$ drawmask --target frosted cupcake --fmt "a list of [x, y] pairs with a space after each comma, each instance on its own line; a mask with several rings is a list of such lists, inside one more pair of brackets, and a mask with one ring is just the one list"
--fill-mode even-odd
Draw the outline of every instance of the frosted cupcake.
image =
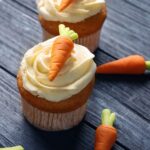
[[18, 74], [17, 79], [18, 87], [21, 95], [24, 115], [30, 123], [39, 128], [50, 131], [54, 131], [68, 129], [76, 125], [81, 121], [85, 114], [86, 110], [86, 104], [92, 90], [94, 82], [96, 67], [96, 65], [93, 60], [94, 56], [87, 48], [77, 44], [74, 44], [73, 41], [77, 38], [77, 34], [60, 24], [60, 36], [51, 39], [44, 42], [40, 43], [27, 51], [23, 58]]
[[62, 2], [64, 1], [58, 0], [38, 0], [37, 2], [37, 6], [39, 14], [39, 20], [41, 24], [43, 31], [43, 36], [44, 40], [57, 35], [59, 34], [58, 30], [58, 26], [61, 22], [62, 23], [69, 27], [78, 33], [79, 37], [75, 42], [77, 43], [85, 46], [93, 52], [98, 47], [100, 32], [101, 29], [103, 24], [106, 17], [106, 7], [105, 0], [71, 0], [71, 2], [68, 1], [68, 4]]

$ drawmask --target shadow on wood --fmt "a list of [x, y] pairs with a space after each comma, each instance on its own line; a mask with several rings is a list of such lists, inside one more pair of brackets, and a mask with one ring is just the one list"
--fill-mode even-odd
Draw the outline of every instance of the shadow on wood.
[[129, 84], [129, 85], [131, 84], [135, 84], [133, 85], [140, 83], [140, 84], [145, 83], [149, 81], [150, 81], [150, 73], [147, 73], [143, 75], [110, 75], [102, 74], [104, 75], [100, 74], [96, 74], [96, 77], [100, 82], [101, 80], [107, 82], [107, 81], [109, 82], [114, 81], [112, 82], [117, 82], [124, 83], [125, 82]]

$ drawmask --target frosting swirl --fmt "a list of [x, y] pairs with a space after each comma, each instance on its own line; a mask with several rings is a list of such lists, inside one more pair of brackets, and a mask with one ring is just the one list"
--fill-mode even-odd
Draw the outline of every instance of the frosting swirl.
[[28, 91], [34, 95], [37, 96], [44, 98], [48, 100], [56, 102], [67, 99], [73, 95], [77, 94], [79, 92], [85, 87], [87, 86], [94, 76], [95, 75], [96, 65], [93, 60], [94, 56], [88, 49], [80, 45], [76, 44], [74, 44], [74, 50], [73, 50], [71, 55], [57, 76], [53, 81], [48, 80], [49, 66], [49, 61], [51, 57], [51, 47], [53, 42], [55, 38], [49, 40], [39, 44], [27, 51], [21, 63], [21, 70], [23, 83], [23, 87]]
[[44, 17], [46, 20], [53, 21], [67, 22], [74, 23], [82, 21], [87, 18], [92, 16], [100, 12], [102, 6], [105, 2], [105, 0], [77, 0], [62, 12], [60, 12], [59, 13], [58, 8], [61, 2], [61, 0], [38, 0], [37, 3], [37, 7], [40, 15]]

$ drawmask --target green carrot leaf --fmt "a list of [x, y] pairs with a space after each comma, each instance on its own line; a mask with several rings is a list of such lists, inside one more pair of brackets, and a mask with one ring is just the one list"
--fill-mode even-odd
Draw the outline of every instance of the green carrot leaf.
[[69, 28], [70, 27], [65, 27], [65, 25], [64, 24], [60, 24], [59, 27], [59, 34], [63, 36], [65, 36], [72, 39], [73, 40], [79, 39], [78, 38], [78, 34], [74, 31]]
[[104, 109], [102, 112], [101, 119], [102, 117], [102, 124], [109, 125], [109, 118], [111, 111], [108, 109]]
[[0, 148], [0, 150], [23, 150], [25, 149], [21, 146], [16, 146], [12, 147]]
[[116, 117], [115, 113], [111, 113], [110, 117], [109, 118], [109, 125], [113, 126], [114, 123], [116, 119]]
[[150, 61], [146, 61], [145, 63], [146, 65], [146, 69], [149, 70], [150, 70]]
[[103, 109], [101, 116], [102, 124], [103, 125], [108, 125], [113, 126], [114, 123], [116, 119], [116, 117], [115, 113], [112, 113], [110, 109]]

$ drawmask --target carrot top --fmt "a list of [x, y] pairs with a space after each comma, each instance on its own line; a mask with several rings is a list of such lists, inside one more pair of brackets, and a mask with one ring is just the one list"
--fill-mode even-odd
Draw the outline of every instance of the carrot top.
[[101, 116], [102, 124], [98, 126], [96, 130], [95, 145], [95, 150], [111, 150], [112, 147], [116, 140], [117, 136], [117, 132], [116, 128], [113, 127], [114, 122], [116, 118], [115, 113], [111, 112], [112, 111], [108, 109], [104, 109], [102, 112]]
[[64, 24], [60, 24], [59, 27], [59, 34], [62, 36], [68, 37], [69, 38], [73, 40], [74, 40], [78, 39], [78, 35], [75, 31], [71, 30], [70, 29], [69, 27], [65, 27], [65, 25]]
[[25, 149], [21, 146], [16, 146], [12, 147], [0, 148], [0, 150], [23, 150]]
[[63, 67], [68, 58], [71, 56], [71, 53], [74, 47], [73, 39], [74, 40], [78, 38], [78, 34], [76, 33], [72, 30], [71, 30], [67, 27], [66, 27], [62, 24], [59, 25], [59, 30], [60, 36], [55, 39], [52, 46], [51, 57], [50, 64], [49, 79], [50, 81], [54, 80], [60, 71]]
[[116, 117], [115, 113], [111, 112], [111, 110], [109, 109], [104, 109], [102, 112], [101, 116], [102, 120], [102, 125], [114, 126], [113, 125], [116, 119]]
[[148, 70], [150, 70], [150, 61], [145, 61], [147, 71]]

